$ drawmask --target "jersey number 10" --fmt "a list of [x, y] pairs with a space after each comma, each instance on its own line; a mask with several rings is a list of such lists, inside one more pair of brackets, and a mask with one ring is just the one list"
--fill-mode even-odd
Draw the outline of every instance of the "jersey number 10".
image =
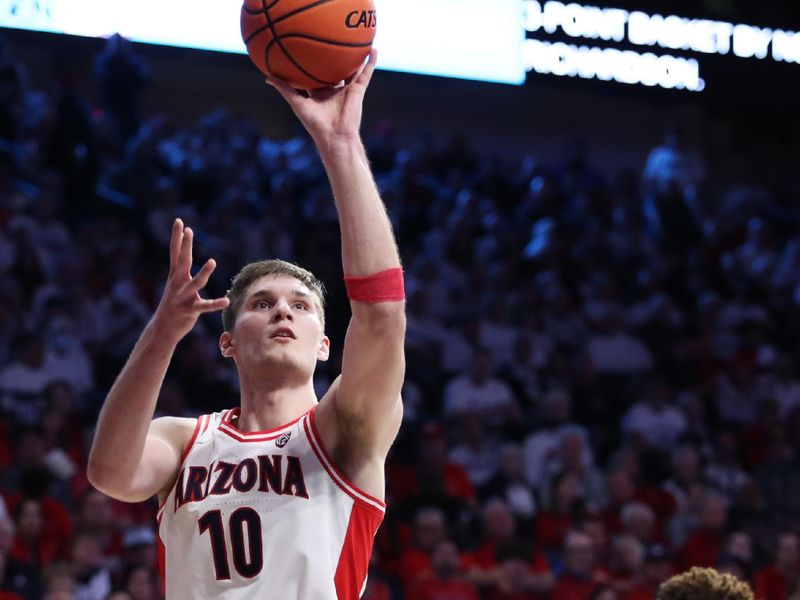
[[[228, 521], [228, 529], [230, 533], [233, 556], [233, 564], [237, 572], [245, 578], [255, 577], [261, 570], [263, 566], [262, 534], [261, 521], [257, 512], [251, 508], [241, 507], [232, 513]], [[201, 535], [207, 531], [210, 535], [214, 565], [217, 580], [227, 580], [231, 578], [227, 554], [227, 547], [222, 517], [220, 510], [211, 510], [202, 515], [198, 522]], [[245, 524], [247, 528], [247, 543], [245, 543]]]

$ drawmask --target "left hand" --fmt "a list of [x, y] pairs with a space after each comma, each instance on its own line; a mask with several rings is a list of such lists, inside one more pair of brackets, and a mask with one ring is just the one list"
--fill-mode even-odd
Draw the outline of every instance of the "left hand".
[[340, 86], [310, 91], [306, 93], [294, 89], [286, 81], [268, 77], [265, 81], [274, 87], [288, 103], [318, 145], [329, 145], [338, 141], [347, 141], [358, 139], [361, 122], [363, 101], [365, 93], [374, 72], [377, 59], [377, 51], [372, 48], [368, 60], [359, 71]]

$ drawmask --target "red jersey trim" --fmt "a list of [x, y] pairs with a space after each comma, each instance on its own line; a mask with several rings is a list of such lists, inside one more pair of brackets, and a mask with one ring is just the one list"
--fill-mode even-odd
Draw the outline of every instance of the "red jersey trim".
[[[162, 595], [166, 595], [166, 550], [165, 545], [161, 537], [160, 531], [158, 531], [157, 540], [157, 561], [158, 571], [160, 578]], [[158, 520], [160, 530], [160, 517]]]
[[254, 432], [243, 432], [237, 429], [231, 422], [232, 418], [240, 413], [240, 408], [234, 408], [226, 412], [220, 422], [219, 426], [219, 430], [236, 440], [240, 442], [261, 442], [270, 441], [281, 436], [284, 430], [292, 426], [302, 419], [308, 412], [300, 416], [288, 423], [272, 429]]
[[[211, 415], [201, 415], [197, 420], [193, 434], [182, 454], [179, 467], [179, 472], [192, 448], [197, 440], [207, 429], [210, 423]], [[157, 519], [160, 519], [162, 513], [170, 494], [168, 493], [158, 506], [157, 511]]]
[[381, 515], [369, 508], [355, 502], [351, 511], [347, 530], [334, 577], [336, 596], [339, 600], [357, 600], [361, 595], [366, 583], [370, 558], [375, 536], [382, 519]]
[[192, 448], [198, 437], [207, 429], [210, 419], [210, 415], [203, 415], [198, 417], [194, 432], [189, 442], [181, 455], [180, 464], [182, 465]]
[[361, 490], [347, 479], [337, 468], [329, 456], [324, 446], [321, 441], [314, 419], [315, 410], [312, 408], [303, 424], [312, 449], [323, 467], [331, 478], [341, 489], [355, 500], [360, 502], [374, 510], [378, 510], [381, 514], [385, 513], [386, 505], [383, 501], [372, 496]]

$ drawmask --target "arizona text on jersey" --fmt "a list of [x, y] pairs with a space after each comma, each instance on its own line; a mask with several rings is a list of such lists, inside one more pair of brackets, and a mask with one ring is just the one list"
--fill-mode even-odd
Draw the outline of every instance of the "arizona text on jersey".
[[292, 423], [265, 432], [241, 433], [230, 422], [239, 409], [201, 416], [186, 452], [175, 485], [158, 510], [161, 571], [168, 600], [205, 598], [283, 600], [355, 600], [363, 593], [375, 534], [383, 518], [386, 505], [351, 485], [331, 462], [315, 429], [313, 409]]

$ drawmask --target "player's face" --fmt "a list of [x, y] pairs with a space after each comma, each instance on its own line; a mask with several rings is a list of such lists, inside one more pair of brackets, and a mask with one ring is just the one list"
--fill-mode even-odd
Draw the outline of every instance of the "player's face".
[[254, 281], [247, 289], [232, 332], [224, 332], [221, 342], [224, 355], [233, 357], [239, 366], [251, 365], [256, 366], [277, 365], [294, 370], [300, 369], [310, 376], [313, 372], [317, 360], [327, 360], [330, 340], [324, 336], [318, 308], [313, 293], [306, 285], [293, 277], [281, 275], [269, 275]]

